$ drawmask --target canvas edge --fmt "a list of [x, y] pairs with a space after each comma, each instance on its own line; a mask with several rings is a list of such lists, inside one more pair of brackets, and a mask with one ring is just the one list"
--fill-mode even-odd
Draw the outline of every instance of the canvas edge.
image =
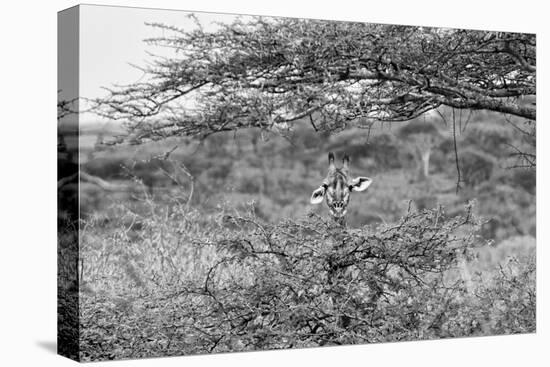
[[[57, 191], [58, 207], [57, 235], [58, 239], [57, 246], [57, 354], [80, 362], [79, 292], [79, 274], [78, 270], [79, 250], [79, 133], [79, 121], [78, 104], [79, 93], [80, 5], [57, 12], [57, 69], [58, 118], [57, 123], [58, 145], [57, 175], [58, 187]], [[69, 112], [59, 114], [59, 104], [68, 103]]]

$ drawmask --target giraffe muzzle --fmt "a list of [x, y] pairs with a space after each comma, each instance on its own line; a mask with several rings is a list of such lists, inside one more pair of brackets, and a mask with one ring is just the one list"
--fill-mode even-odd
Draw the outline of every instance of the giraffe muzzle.
[[346, 207], [344, 203], [345, 202], [338, 201], [336, 201], [332, 203], [331, 212], [332, 215], [336, 217], [341, 217], [345, 215], [346, 213]]
[[344, 208], [344, 203], [341, 201], [337, 201], [333, 202], [333, 207], [338, 210], [343, 210]]

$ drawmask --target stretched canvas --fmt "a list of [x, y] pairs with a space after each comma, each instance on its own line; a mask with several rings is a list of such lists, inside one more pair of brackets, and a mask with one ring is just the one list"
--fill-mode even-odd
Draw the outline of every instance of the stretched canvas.
[[536, 46], [535, 34], [289, 18], [82, 5], [58, 13], [58, 353], [78, 361], [87, 361], [375, 343], [535, 332]]

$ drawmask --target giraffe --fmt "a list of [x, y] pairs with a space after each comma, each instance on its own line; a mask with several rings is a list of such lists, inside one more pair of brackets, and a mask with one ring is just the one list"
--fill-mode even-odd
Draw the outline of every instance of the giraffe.
[[343, 164], [341, 168], [337, 168], [334, 163], [334, 154], [329, 151], [328, 158], [329, 166], [327, 175], [320, 187], [313, 191], [312, 195], [310, 200], [311, 204], [320, 204], [325, 199], [331, 215], [335, 222], [343, 226], [346, 224], [345, 217], [350, 199], [351, 192], [358, 192], [365, 191], [371, 185], [372, 181], [370, 178], [361, 176], [351, 179], [349, 173], [349, 157], [346, 153], [343, 158]]
[[[370, 178], [361, 176], [350, 178], [349, 167], [349, 156], [344, 154], [341, 168], [336, 167], [334, 161], [335, 158], [333, 153], [329, 151], [328, 158], [328, 172], [320, 187], [314, 190], [310, 200], [311, 204], [319, 204], [325, 199], [331, 216], [336, 223], [342, 227], [346, 227], [346, 222], [345, 218], [350, 200], [351, 192], [355, 191], [359, 192], [364, 191], [371, 185], [372, 181]], [[329, 296], [330, 303], [334, 309], [335, 319], [336, 325], [341, 328], [347, 328], [351, 320], [349, 316], [342, 313], [341, 308], [347, 301], [342, 298], [342, 285], [349, 282], [351, 276], [347, 267], [344, 267], [338, 262], [339, 254], [337, 249], [339, 241], [339, 234], [335, 233], [332, 236], [333, 253], [327, 257], [327, 281], [333, 291]]]

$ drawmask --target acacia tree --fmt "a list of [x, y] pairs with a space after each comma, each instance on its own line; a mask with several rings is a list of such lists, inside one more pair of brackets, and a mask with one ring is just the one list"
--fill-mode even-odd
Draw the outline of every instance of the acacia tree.
[[237, 20], [230, 24], [219, 24], [217, 29], [207, 32], [197, 20], [197, 29], [187, 30], [161, 24], [149, 24], [167, 36], [145, 40], [147, 44], [174, 49], [176, 56], [169, 58], [155, 57], [148, 66], [141, 68], [148, 77], [146, 81], [111, 89], [106, 97], [97, 101], [100, 113], [113, 119], [126, 120], [133, 129], [132, 140], [136, 142], [176, 135], [205, 136], [220, 131], [228, 131], [248, 127], [291, 129], [294, 122], [308, 118], [316, 131], [340, 130], [348, 125], [367, 126], [376, 120], [389, 121], [408, 120], [443, 105], [461, 109], [483, 109], [536, 120], [536, 109], [532, 97], [536, 92], [536, 38], [534, 34], [523, 34], [299, 19], [255, 17]]

